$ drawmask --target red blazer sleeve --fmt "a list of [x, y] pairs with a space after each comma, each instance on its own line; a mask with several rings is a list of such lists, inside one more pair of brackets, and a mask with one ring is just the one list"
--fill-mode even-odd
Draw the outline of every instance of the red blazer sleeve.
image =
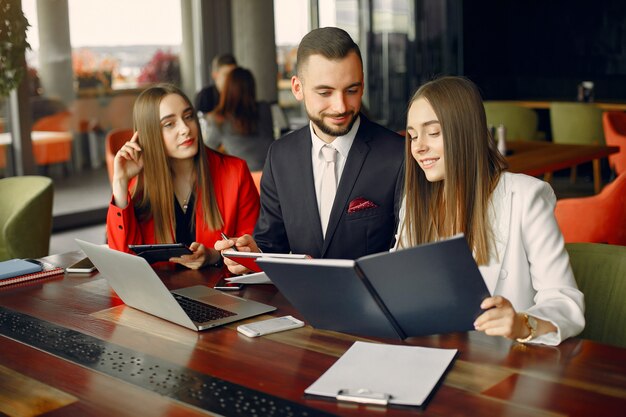
[[237, 213], [237, 222], [234, 234], [236, 236], [240, 236], [244, 234], [252, 234], [258, 217], [260, 208], [259, 195], [247, 165], [244, 163], [239, 175], [240, 179], [239, 194], [239, 209]]
[[113, 198], [110, 203], [107, 214], [106, 229], [107, 238], [109, 247], [116, 250], [125, 252], [132, 253], [128, 248], [129, 244], [155, 243], [153, 242], [144, 242], [142, 227], [139, 223], [136, 217], [133, 205], [131, 201], [130, 192], [127, 195], [127, 204], [126, 208], [122, 209], [114, 205]]
[[[218, 205], [224, 224], [222, 230], [228, 237], [236, 237], [246, 234], [252, 234], [259, 214], [259, 196], [248, 168], [244, 160], [231, 156], [218, 153], [207, 149], [209, 167]], [[203, 233], [203, 237], [197, 233], [198, 240], [206, 246], [213, 248], [216, 241], [221, 239], [219, 231]], [[204, 223], [197, 216], [197, 224]]]

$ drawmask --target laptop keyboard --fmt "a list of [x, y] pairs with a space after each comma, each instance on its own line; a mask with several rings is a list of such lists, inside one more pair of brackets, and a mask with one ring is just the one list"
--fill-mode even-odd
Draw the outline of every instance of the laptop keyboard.
[[199, 323], [212, 321], [236, 315], [235, 313], [213, 306], [176, 294], [172, 294], [182, 308], [188, 315], [192, 321]]

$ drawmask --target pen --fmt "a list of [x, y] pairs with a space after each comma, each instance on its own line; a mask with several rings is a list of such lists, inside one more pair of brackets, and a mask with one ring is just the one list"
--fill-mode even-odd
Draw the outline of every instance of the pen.
[[[230, 240], [230, 238], [226, 236], [223, 232], [221, 232], [221, 236], [223, 240]], [[235, 247], [235, 246], [234, 244], [231, 248], [232, 250], [237, 251], [239, 250]]]

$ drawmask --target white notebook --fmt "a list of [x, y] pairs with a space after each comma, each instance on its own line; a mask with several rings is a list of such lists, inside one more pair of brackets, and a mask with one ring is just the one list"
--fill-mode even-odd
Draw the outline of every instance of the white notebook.
[[320, 378], [305, 390], [305, 394], [337, 398], [341, 400], [378, 404], [392, 404], [414, 406], [422, 406], [457, 354], [457, 349], [443, 349], [370, 343], [357, 341]]

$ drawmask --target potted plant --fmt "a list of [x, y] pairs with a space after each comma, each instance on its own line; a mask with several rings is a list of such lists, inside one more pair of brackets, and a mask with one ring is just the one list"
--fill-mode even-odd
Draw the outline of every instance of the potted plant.
[[98, 57], [89, 49], [82, 48], [72, 52], [73, 71], [76, 79], [77, 90], [93, 89], [109, 91], [112, 86], [113, 73], [116, 69], [117, 65], [117, 61], [109, 58], [102, 58]]

